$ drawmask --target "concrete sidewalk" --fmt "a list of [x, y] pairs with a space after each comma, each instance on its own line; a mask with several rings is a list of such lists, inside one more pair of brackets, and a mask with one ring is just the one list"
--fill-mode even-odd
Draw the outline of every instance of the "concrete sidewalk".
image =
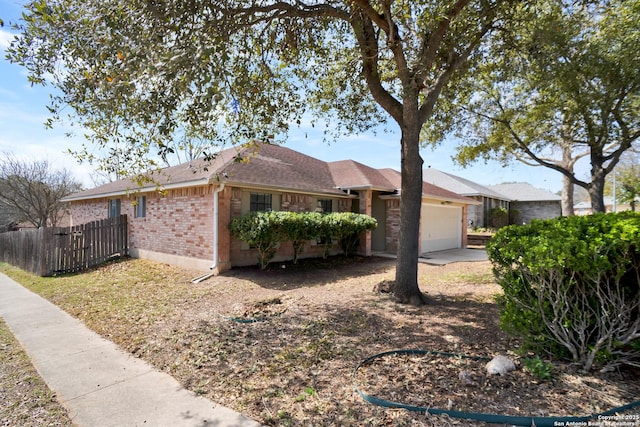
[[86, 328], [82, 323], [46, 300], [26, 289], [0, 272], [0, 314], [28, 354], [37, 370], [49, 387], [57, 393], [58, 400], [67, 408], [74, 423], [81, 427], [178, 426], [253, 427], [260, 424], [229, 409], [197, 396], [185, 389], [172, 377], [155, 369], [141, 360], [133, 357], [119, 349], [116, 345]]

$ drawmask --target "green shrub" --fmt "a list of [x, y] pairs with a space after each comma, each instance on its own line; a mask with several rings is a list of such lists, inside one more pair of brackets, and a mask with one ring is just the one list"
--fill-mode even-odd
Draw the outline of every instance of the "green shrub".
[[321, 213], [308, 213], [282, 212], [283, 216], [282, 232], [285, 239], [292, 242], [294, 253], [293, 263], [295, 264], [307, 241], [318, 238], [321, 218]]
[[261, 268], [265, 269], [271, 259], [275, 256], [278, 246], [283, 240], [284, 235], [283, 228], [284, 218], [287, 212], [250, 212], [248, 214], [233, 218], [229, 225], [229, 230], [234, 236], [256, 248], [258, 252], [258, 262]]
[[342, 213], [333, 213], [325, 215], [329, 225], [330, 232], [332, 237], [338, 240], [340, 246], [343, 251], [345, 256], [348, 256], [356, 251], [359, 245], [359, 239], [361, 234], [367, 230], [372, 230], [377, 227], [377, 223], [376, 219], [366, 215], [348, 212]]
[[638, 363], [640, 356], [638, 351], [640, 336], [640, 216], [633, 213], [619, 213], [569, 217], [543, 221], [532, 221], [528, 226], [510, 226], [500, 229], [487, 245], [489, 258], [493, 264], [493, 271], [504, 292], [499, 299], [502, 327], [508, 332], [520, 336], [525, 346], [551, 353], [558, 357], [568, 357], [588, 371], [596, 363], [609, 367], [622, 363]]
[[326, 259], [334, 239], [338, 241], [346, 256], [354, 252], [358, 248], [360, 234], [365, 231], [374, 229], [377, 225], [377, 221], [373, 218], [366, 215], [351, 213], [334, 213], [324, 214], [316, 213], [272, 212], [252, 212], [232, 219], [229, 225], [230, 232], [239, 239], [246, 242], [258, 250], [258, 261], [261, 268], [265, 270], [270, 260], [275, 256], [279, 243], [286, 241], [291, 241], [294, 249], [294, 264], [307, 241], [317, 239], [321, 241], [324, 246], [324, 255]]
[[551, 380], [553, 367], [552, 363], [543, 361], [539, 356], [536, 356], [532, 358], [525, 358], [521, 359], [522, 364], [526, 370], [540, 379], [544, 381]]
[[502, 207], [497, 207], [491, 209], [488, 213], [488, 217], [489, 223], [492, 228], [497, 229], [508, 225], [509, 221], [509, 214], [506, 208]]
[[331, 214], [320, 214], [317, 223], [317, 228], [318, 234], [316, 238], [319, 244], [323, 245], [323, 258], [326, 259], [329, 255], [330, 251], [334, 244], [334, 232], [336, 224], [335, 223], [334, 216]]

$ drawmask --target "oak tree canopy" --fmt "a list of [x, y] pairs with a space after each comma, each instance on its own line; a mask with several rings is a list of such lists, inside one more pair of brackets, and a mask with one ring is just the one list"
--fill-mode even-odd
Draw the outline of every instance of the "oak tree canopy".
[[[328, 123], [329, 137], [360, 132], [388, 121], [394, 121], [401, 131], [401, 221], [395, 291], [397, 301], [418, 304], [426, 301], [417, 286], [418, 243], [422, 185], [421, 131], [433, 115], [440, 96], [457, 97], [456, 81], [486, 54], [489, 37], [511, 20], [520, 2], [504, 0], [249, 0], [177, 1], [103, 0], [39, 0], [27, 2], [17, 38], [9, 50], [9, 58], [25, 66], [33, 83], [50, 83], [60, 89], [60, 95], [54, 96], [50, 107], [54, 120], [70, 113], [70, 119], [88, 129], [88, 149], [75, 154], [88, 159], [96, 146], [108, 152], [103, 165], [136, 170], [148, 168], [150, 159], [171, 149], [171, 143], [181, 131], [218, 142], [259, 140], [286, 135], [287, 130], [307, 117]], [[108, 163], [117, 156], [117, 164]]]

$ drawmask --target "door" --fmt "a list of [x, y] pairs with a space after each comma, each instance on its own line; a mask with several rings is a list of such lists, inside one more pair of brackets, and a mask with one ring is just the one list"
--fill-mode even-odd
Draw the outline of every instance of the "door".
[[462, 207], [458, 206], [439, 205], [433, 204], [423, 203], [421, 214], [421, 253], [440, 251], [450, 249], [461, 248], [462, 218]]

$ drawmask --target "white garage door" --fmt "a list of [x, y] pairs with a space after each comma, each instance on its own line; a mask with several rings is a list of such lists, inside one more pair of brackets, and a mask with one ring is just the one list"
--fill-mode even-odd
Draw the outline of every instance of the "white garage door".
[[421, 253], [438, 251], [459, 248], [461, 247], [462, 213], [462, 207], [437, 205], [423, 203], [421, 213]]

